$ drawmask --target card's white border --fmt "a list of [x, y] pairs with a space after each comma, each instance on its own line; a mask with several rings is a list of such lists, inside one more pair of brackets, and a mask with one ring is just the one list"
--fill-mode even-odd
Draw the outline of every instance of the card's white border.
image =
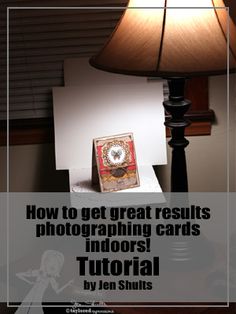
[[[230, 141], [229, 134], [230, 127], [229, 92], [229, 64], [230, 58], [229, 60], [230, 47], [229, 43], [230, 35], [230, 23], [229, 25], [230, 18], [229, 11], [229, 7], [214, 7], [217, 9], [225, 9], [227, 12], [227, 195], [228, 193], [227, 200], [227, 300], [226, 305], [207, 305], [203, 304], [191, 305], [125, 305], [118, 305], [112, 304], [111, 306], [112, 308], [123, 307], [133, 307], [140, 308], [142, 307], [147, 308], [149, 307], [154, 308], [165, 307], [188, 308], [192, 307], [207, 308], [212, 308], [217, 307], [224, 308], [228, 308], [230, 303], [229, 296], [230, 298], [229, 277], [229, 260], [230, 256], [229, 245], [229, 188], [230, 182], [229, 177], [230, 171], [229, 160], [230, 156], [229, 153]], [[9, 16], [10, 10], [28, 10], [26, 9], [34, 10], [38, 9], [43, 10], [64, 10], [68, 9], [73, 10], [85, 10], [83, 9], [92, 10], [115, 10], [119, 9], [122, 10], [127, 8], [121, 6], [107, 7], [98, 7], [94, 6], [92, 7], [7, 7], [7, 307], [17, 307], [14, 305], [10, 305], [9, 298], [9, 230], [9, 195], [10, 191], [9, 170]], [[181, 7], [181, 9], [214, 9], [211, 7]], [[69, 305], [65, 306], [52, 305], [43, 307], [62, 307], [66, 308], [70, 307]], [[179, 8], [173, 7], [168, 7], [168, 9], [177, 9]], [[164, 7], [150, 7], [153, 9], [162, 8]], [[144, 9], [148, 7], [140, 7], [137, 9]], [[92, 307], [88, 305], [82, 307]], [[94, 308], [99, 307], [99, 306], [94, 306]]]

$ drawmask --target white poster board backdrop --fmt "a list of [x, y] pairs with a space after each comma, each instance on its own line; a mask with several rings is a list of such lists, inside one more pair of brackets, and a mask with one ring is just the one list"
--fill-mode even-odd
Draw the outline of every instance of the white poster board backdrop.
[[[130, 77], [103, 72], [95, 69], [90, 66], [87, 59], [77, 59], [65, 62], [65, 84], [67, 87], [57, 87], [53, 89], [55, 139], [56, 165], [57, 169], [70, 169], [70, 184], [80, 183], [80, 177], [79, 173], [81, 173], [81, 180], [85, 180], [84, 173], [90, 176], [92, 160], [92, 144], [94, 138], [132, 132], [134, 137], [138, 167], [147, 167], [150, 174], [150, 166], [155, 165], [166, 164], [166, 140], [164, 122], [164, 110], [162, 105], [163, 97], [163, 82], [149, 82], [144, 78]], [[73, 86], [68, 86], [68, 82]]]

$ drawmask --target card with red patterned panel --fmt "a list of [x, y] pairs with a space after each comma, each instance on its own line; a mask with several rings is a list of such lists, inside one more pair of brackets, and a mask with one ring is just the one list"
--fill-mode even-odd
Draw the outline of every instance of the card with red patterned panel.
[[101, 192], [112, 192], [131, 188], [136, 187], [140, 185], [139, 180], [136, 158], [134, 142], [133, 135], [132, 133], [124, 134], [101, 138], [94, 139], [93, 167], [93, 183], [99, 183]]

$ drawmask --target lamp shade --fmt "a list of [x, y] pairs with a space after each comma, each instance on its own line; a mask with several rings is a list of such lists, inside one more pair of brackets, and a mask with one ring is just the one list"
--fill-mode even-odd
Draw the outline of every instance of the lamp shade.
[[236, 70], [236, 28], [228, 13], [228, 9], [224, 5], [223, 0], [130, 0], [127, 7], [116, 28], [100, 52], [95, 56], [90, 59], [91, 65], [103, 70], [125, 74], [147, 76], [169, 77], [170, 76], [189, 76], [221, 74], [226, 73], [227, 65], [227, 39], [229, 33], [229, 50], [230, 70]]

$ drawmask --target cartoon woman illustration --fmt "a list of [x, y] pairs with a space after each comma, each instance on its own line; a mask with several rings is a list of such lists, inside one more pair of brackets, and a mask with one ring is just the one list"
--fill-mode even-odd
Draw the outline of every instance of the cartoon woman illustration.
[[[61, 292], [66, 288], [73, 283], [73, 279], [60, 288], [56, 280], [57, 277], [59, 277], [62, 267], [64, 263], [64, 255], [58, 251], [52, 250], [48, 250], [43, 253], [41, 260], [41, 264], [40, 269], [36, 270], [28, 270], [27, 272], [17, 273], [16, 276], [20, 279], [25, 281], [33, 286], [22, 302], [21, 305], [15, 313], [18, 314], [43, 314], [44, 312], [42, 308], [42, 302], [45, 291], [50, 284], [53, 289], [57, 294]], [[34, 277], [34, 280], [28, 279]]]

